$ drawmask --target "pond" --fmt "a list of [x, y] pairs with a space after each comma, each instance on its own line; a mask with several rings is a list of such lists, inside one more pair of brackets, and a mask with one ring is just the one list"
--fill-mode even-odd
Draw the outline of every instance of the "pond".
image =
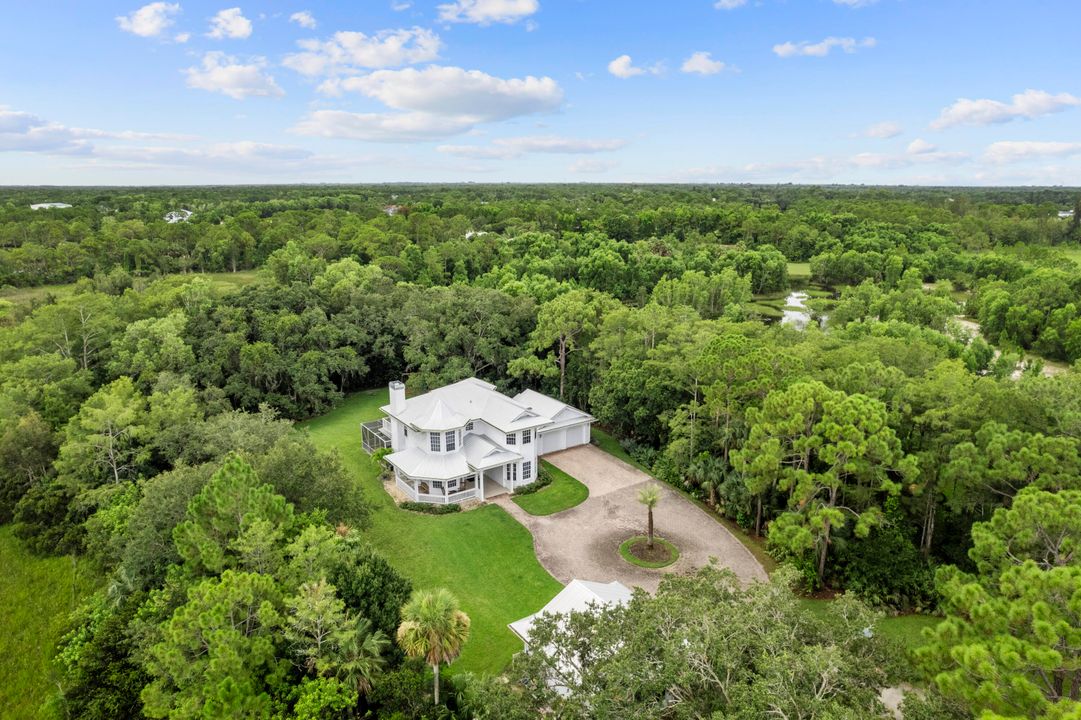
[[781, 324], [792, 326], [799, 330], [804, 330], [815, 319], [820, 328], [824, 328], [828, 317], [827, 315], [817, 315], [806, 305], [806, 301], [810, 299], [810, 294], [801, 290], [794, 290], [785, 298], [782, 313]]

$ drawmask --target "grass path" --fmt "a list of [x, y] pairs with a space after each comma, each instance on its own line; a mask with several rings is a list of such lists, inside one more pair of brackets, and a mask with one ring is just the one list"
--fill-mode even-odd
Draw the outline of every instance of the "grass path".
[[551, 484], [534, 493], [514, 496], [511, 500], [528, 513], [535, 516], [547, 516], [577, 506], [588, 498], [590, 492], [584, 484], [548, 462], [541, 459], [541, 466], [548, 472], [552, 479]]
[[97, 579], [81, 567], [74, 568], [69, 557], [39, 558], [28, 553], [13, 533], [11, 526], [0, 527], [0, 600], [3, 610], [0, 614], [0, 719], [19, 719], [39, 717], [42, 704], [53, 691], [51, 666], [56, 644], [64, 631], [68, 615], [80, 601], [95, 589]]
[[320, 448], [338, 450], [348, 471], [361, 483], [373, 508], [371, 527], [365, 532], [372, 545], [419, 588], [443, 586], [455, 593], [472, 621], [472, 634], [459, 660], [450, 667], [450, 672], [500, 672], [522, 645], [506, 625], [540, 609], [563, 587], [536, 560], [531, 534], [501, 508], [491, 505], [454, 515], [426, 516], [399, 510], [380, 484], [377, 470], [361, 447], [360, 423], [380, 417], [379, 407], [388, 402], [386, 389], [356, 393], [326, 415], [302, 424]]

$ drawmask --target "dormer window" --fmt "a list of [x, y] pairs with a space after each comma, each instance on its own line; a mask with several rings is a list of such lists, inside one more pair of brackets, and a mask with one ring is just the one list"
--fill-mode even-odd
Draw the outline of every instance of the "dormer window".
[[466, 432], [469, 432], [474, 430], [474, 423], [471, 419], [471, 421], [467, 422], [464, 428]]
[[516, 433], [506, 433], [506, 445], [517, 445], [517, 438]]
[[437, 432], [429, 432], [430, 444], [430, 450], [433, 452], [441, 452], [441, 434]]
[[445, 432], [445, 446], [446, 452], [450, 452], [456, 449], [456, 431], [451, 431]]

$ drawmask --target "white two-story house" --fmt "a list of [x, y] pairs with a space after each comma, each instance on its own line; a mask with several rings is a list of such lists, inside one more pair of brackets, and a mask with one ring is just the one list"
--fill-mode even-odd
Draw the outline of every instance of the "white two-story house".
[[404, 384], [395, 380], [389, 384], [390, 403], [382, 408], [385, 418], [362, 426], [364, 448], [370, 452], [385, 446], [394, 451], [385, 458], [393, 469], [397, 487], [415, 502], [456, 503], [475, 498], [481, 499], [529, 484], [537, 478], [539, 455], [588, 443], [593, 416], [530, 389], [512, 398], [498, 392], [493, 385], [473, 377], [468, 379], [407, 399]]

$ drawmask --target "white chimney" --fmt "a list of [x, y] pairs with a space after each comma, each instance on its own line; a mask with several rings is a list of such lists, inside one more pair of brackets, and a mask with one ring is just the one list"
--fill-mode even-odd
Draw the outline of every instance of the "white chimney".
[[390, 408], [393, 413], [399, 413], [405, 409], [405, 384], [396, 380], [389, 383], [389, 390]]

